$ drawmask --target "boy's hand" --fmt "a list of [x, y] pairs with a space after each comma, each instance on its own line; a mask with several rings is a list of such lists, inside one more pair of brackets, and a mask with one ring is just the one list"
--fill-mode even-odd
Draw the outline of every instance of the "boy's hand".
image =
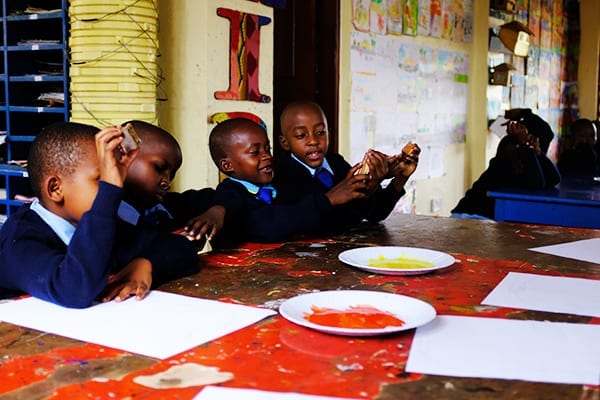
[[369, 176], [364, 174], [354, 174], [360, 169], [360, 163], [351, 168], [344, 180], [333, 187], [327, 192], [325, 194], [332, 206], [343, 204], [355, 199], [368, 197], [366, 193], [368, 188], [367, 181], [369, 180]]
[[108, 283], [101, 296], [103, 301], [106, 302], [114, 299], [117, 302], [122, 301], [131, 296], [135, 296], [136, 300], [141, 300], [149, 293], [152, 282], [152, 266], [149, 260], [142, 258], [136, 258], [129, 263], [120, 271], [117, 274], [110, 278]]
[[507, 124], [507, 134], [512, 137], [515, 142], [517, 147], [526, 146], [533, 150], [538, 156], [541, 155], [541, 149], [539, 143], [539, 139], [533, 134], [529, 133], [525, 125], [521, 123], [512, 121]]
[[184, 229], [184, 235], [193, 240], [200, 240], [205, 234], [209, 242], [219, 230], [223, 227], [226, 210], [222, 205], [215, 205], [210, 208], [204, 213], [189, 220]]
[[418, 165], [419, 157], [421, 150], [419, 146], [415, 144], [412, 144], [412, 150], [408, 153], [402, 152], [402, 153], [390, 158], [390, 173], [394, 178], [392, 182], [393, 187], [398, 191], [402, 190], [408, 179], [414, 172]]
[[514, 121], [509, 121], [507, 124], [507, 135], [513, 138], [518, 145], [524, 144], [527, 140], [529, 133], [525, 125], [521, 123]]
[[379, 186], [382, 180], [385, 179], [389, 172], [389, 166], [387, 160], [388, 157], [384, 154], [376, 150], [370, 149], [366, 154], [364, 158], [364, 162], [368, 163], [369, 167], [369, 175], [367, 175], [371, 178], [366, 181], [367, 185], [367, 193], [370, 194], [374, 192]]
[[118, 150], [123, 138], [120, 126], [111, 126], [101, 130], [95, 135], [97, 153], [99, 161], [100, 171], [100, 179], [119, 187], [123, 187], [123, 184], [127, 170], [139, 152], [139, 149], [133, 150], [124, 155]]

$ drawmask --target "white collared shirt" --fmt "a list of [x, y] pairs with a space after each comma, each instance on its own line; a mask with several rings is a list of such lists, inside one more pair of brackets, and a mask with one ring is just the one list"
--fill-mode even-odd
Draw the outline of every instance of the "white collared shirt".
[[37, 198], [30, 204], [30, 209], [35, 212], [41, 217], [43, 221], [47, 223], [50, 227], [59, 237], [64, 243], [68, 246], [73, 235], [75, 231], [76, 227], [66, 220], [43, 207]]
[[321, 166], [317, 168], [314, 168], [308, 165], [302, 161], [293, 153], [291, 153], [291, 157], [298, 162], [308, 170], [314, 178], [314, 176], [318, 169], [323, 168], [330, 172], [333, 176], [335, 174], [334, 173], [328, 162], [326, 158], [323, 159], [323, 162]]

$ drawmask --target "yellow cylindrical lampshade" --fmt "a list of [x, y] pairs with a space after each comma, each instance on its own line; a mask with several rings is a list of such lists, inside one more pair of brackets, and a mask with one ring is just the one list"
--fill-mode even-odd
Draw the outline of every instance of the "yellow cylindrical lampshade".
[[71, 120], [98, 126], [121, 123], [127, 120], [136, 119], [156, 123], [157, 86], [160, 82], [161, 77], [157, 62], [158, 51], [158, 17], [157, 0], [127, 0], [106, 2], [106, 0], [71, 0], [69, 7], [70, 29], [69, 43], [71, 64], [70, 70]]

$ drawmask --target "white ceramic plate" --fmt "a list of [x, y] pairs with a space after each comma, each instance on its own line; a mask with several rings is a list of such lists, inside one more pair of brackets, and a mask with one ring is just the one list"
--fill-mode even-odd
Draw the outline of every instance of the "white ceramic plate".
[[[436, 311], [430, 304], [412, 297], [385, 292], [356, 290], [338, 290], [336, 291], [325, 291], [299, 295], [283, 302], [279, 308], [279, 313], [285, 318], [293, 323], [327, 333], [351, 336], [370, 336], [386, 334], [412, 329], [425, 324], [434, 319], [436, 315]], [[345, 310], [351, 306], [371, 306], [381, 311], [388, 312], [405, 322], [403, 326], [391, 326], [375, 329], [360, 329], [336, 327], [316, 324], [309, 321], [304, 317], [312, 312], [312, 306]]]
[[[357, 248], [345, 251], [339, 254], [338, 259], [343, 262], [354, 267], [374, 273], [390, 275], [413, 275], [422, 274], [449, 267], [457, 261], [451, 255], [438, 251], [427, 249], [411, 247], [383, 246], [377, 247], [367, 247]], [[399, 268], [370, 266], [368, 261], [382, 257], [387, 260], [393, 260], [398, 258], [415, 259], [428, 262], [434, 265], [429, 267], [413, 268]]]

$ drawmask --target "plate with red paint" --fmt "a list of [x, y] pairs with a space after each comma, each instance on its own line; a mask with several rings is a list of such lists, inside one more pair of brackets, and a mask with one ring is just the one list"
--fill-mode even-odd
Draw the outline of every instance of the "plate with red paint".
[[356, 248], [344, 251], [338, 255], [338, 259], [344, 263], [369, 272], [387, 275], [416, 275], [428, 273], [452, 266], [457, 260], [449, 254], [442, 252], [423, 248], [411, 247], [389, 246], [373, 246]]
[[283, 302], [279, 308], [279, 313], [286, 319], [296, 324], [323, 332], [333, 334], [351, 336], [374, 336], [409, 330], [424, 325], [434, 319], [436, 315], [435, 309], [428, 303], [412, 297], [385, 292], [357, 290], [336, 290], [317, 292], [299, 295]]

